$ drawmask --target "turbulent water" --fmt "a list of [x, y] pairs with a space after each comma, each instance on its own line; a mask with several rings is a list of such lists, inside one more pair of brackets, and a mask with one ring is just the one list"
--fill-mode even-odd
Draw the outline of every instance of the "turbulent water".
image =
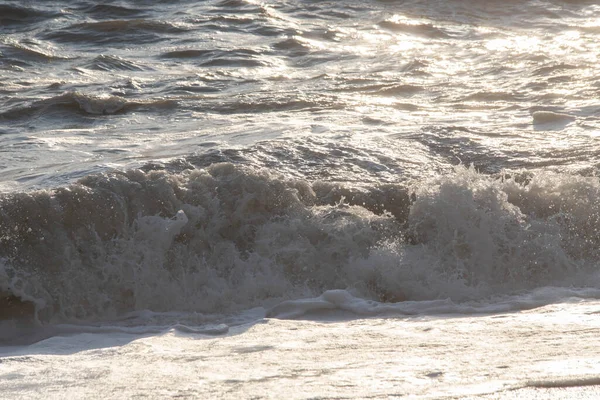
[[337, 308], [363, 315], [522, 310], [569, 298], [600, 299], [600, 181], [598, 174], [600, 122], [600, 7], [593, 1], [477, 1], [473, 0], [401, 1], [176, 1], [123, 1], [95, 2], [83, 1], [0, 1], [0, 318], [33, 319], [38, 324], [109, 320], [149, 312], [182, 320], [234, 314], [258, 307], [273, 316], [295, 316], [312, 309]]

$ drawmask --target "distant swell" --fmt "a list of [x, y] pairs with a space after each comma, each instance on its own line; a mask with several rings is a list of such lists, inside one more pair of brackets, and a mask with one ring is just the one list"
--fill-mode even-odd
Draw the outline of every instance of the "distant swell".
[[572, 121], [577, 118], [568, 114], [550, 111], [534, 111], [532, 114], [534, 124], [560, 123], [567, 123]]
[[[418, 309], [409, 304], [393, 308], [356, 304], [363, 299], [380, 302], [429, 301], [432, 310], [452, 310], [445, 301], [471, 301], [547, 286], [597, 285], [600, 239], [596, 233], [600, 227], [599, 179], [550, 174], [492, 177], [461, 167], [450, 175], [433, 178], [409, 189], [400, 185], [344, 187], [327, 183], [287, 179], [271, 172], [222, 162], [203, 169], [187, 169], [177, 172], [133, 170], [86, 177], [73, 186], [47, 191], [6, 195], [0, 199], [0, 292], [7, 319], [36, 311], [42, 321], [105, 318], [135, 310], [212, 312], [229, 312], [259, 306], [273, 306], [283, 301], [272, 313], [285, 316], [313, 308], [334, 307], [410, 312]], [[324, 298], [288, 304], [284, 301], [318, 296], [325, 292]], [[555, 299], [544, 291], [537, 303]]]
[[30, 66], [34, 63], [46, 63], [54, 61], [67, 60], [68, 58], [56, 54], [41, 47], [35, 46], [33, 45], [37, 44], [30, 41], [26, 44], [8, 40], [3, 43], [0, 43], [0, 63], [7, 63], [23, 67]]
[[18, 107], [0, 114], [0, 120], [14, 120], [27, 119], [33, 116], [47, 115], [55, 113], [60, 114], [67, 112], [74, 112], [92, 115], [107, 115], [130, 111], [131, 110], [141, 108], [168, 108], [175, 107], [177, 103], [172, 100], [130, 100], [117, 96], [101, 96], [89, 95], [78, 92], [66, 92], [64, 94], [46, 99], [37, 101], [25, 107]]
[[169, 59], [194, 59], [198, 61], [198, 65], [209, 67], [255, 67], [268, 65], [258, 58], [260, 54], [258, 52], [248, 49], [240, 49], [224, 51], [225, 50], [206, 50], [185, 49], [164, 53], [161, 57]]
[[96, 4], [92, 6], [82, 7], [82, 10], [95, 18], [102, 18], [111, 19], [117, 17], [140, 17], [145, 15], [149, 11], [146, 9], [134, 8], [116, 5], [106, 4]]
[[440, 39], [447, 38], [450, 36], [441, 29], [434, 26], [430, 24], [424, 24], [408, 23], [400, 21], [391, 21], [387, 20], [379, 23], [381, 27], [395, 32], [408, 34], [417, 36], [421, 36], [434, 39]]
[[4, 4], [0, 4], [0, 25], [20, 25], [26, 23], [30, 23], [49, 18], [53, 18], [60, 14], [57, 13], [47, 12], [33, 8], [28, 7], [16, 6]]
[[140, 65], [134, 62], [124, 59], [120, 57], [107, 55], [99, 55], [89, 62], [86, 67], [93, 69], [104, 71], [143, 71], [147, 69]]
[[45, 38], [59, 42], [64, 43], [97, 44], [109, 44], [113, 45], [133, 43], [155, 43], [166, 39], [165, 34], [176, 34], [187, 31], [185, 29], [171, 23], [167, 22], [145, 19], [135, 19], [131, 20], [112, 20], [96, 22], [87, 22], [73, 25], [61, 30], [52, 31], [45, 34]]

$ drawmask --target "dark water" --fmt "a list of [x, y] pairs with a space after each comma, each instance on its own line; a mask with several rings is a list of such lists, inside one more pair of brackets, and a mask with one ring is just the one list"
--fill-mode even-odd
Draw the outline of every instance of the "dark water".
[[136, 310], [223, 313], [316, 295], [331, 289], [345, 289], [359, 297], [386, 302], [445, 299], [458, 303], [524, 293], [544, 286], [598, 288], [600, 206], [598, 202], [599, 64], [600, 7], [590, 1], [299, 1], [260, 2], [228, 0], [196, 2], [112, 1], [0, 2], [0, 287], [4, 318], [37, 313], [41, 321], [105, 318]]

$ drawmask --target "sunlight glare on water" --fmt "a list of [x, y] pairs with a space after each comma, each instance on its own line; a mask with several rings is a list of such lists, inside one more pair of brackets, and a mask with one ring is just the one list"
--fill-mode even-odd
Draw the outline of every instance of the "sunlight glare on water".
[[331, 398], [453, 397], [514, 398], [598, 393], [600, 357], [597, 346], [600, 287], [600, 102], [600, 6], [593, 0], [489, 0], [315, 1], [311, 0], [43, 1], [0, 0], [0, 394], [16, 398], [214, 398], [218, 397]]

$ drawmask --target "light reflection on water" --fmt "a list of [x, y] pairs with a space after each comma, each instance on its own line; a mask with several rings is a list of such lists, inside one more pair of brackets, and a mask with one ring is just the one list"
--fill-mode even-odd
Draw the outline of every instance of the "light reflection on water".
[[[0, 166], [4, 186], [29, 188], [51, 186], [70, 181], [69, 176], [112, 166], [131, 166], [158, 158], [180, 157], [205, 151], [202, 144], [209, 140], [222, 147], [251, 146], [259, 141], [314, 136], [313, 125], [327, 121], [327, 130], [318, 134], [325, 140], [350, 132], [372, 138], [354, 143], [368, 149], [382, 146], [381, 138], [393, 136], [398, 155], [420, 142], [430, 149], [424, 162], [440, 172], [458, 161], [475, 163], [485, 172], [514, 168], [537, 168], [540, 156], [546, 168], [587, 172], [597, 161], [598, 108], [594, 106], [599, 86], [597, 4], [548, 1], [506, 3], [449, 1], [307, 3], [302, 1], [247, 3], [208, 2], [140, 7], [130, 1], [124, 9], [107, 11], [90, 3], [57, 2], [39, 5], [25, 20], [5, 22], [0, 43], [0, 89], [4, 98], [0, 104]], [[540, 125], [532, 116], [537, 110], [568, 114], [570, 119]], [[121, 100], [119, 107], [88, 108], [90, 101], [104, 97]], [[455, 143], [475, 143], [487, 157], [471, 158], [471, 152]], [[540, 146], [549, 150], [540, 154]]]

